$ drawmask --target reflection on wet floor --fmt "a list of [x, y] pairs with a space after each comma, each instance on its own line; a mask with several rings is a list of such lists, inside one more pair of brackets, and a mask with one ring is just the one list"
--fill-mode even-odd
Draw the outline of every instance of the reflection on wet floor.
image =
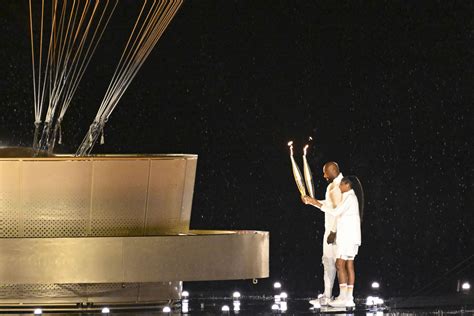
[[474, 315], [474, 294], [453, 294], [441, 296], [382, 298], [380, 293], [365, 297], [355, 297], [355, 309], [322, 306], [312, 297], [295, 293], [288, 293], [276, 282], [272, 291], [264, 294], [234, 291], [226, 291], [206, 292], [196, 291], [192, 292], [182, 291], [182, 300], [140, 306], [126, 305], [109, 306], [105, 305], [82, 304], [67, 307], [63, 306], [48, 307], [15, 305], [9, 308], [0, 307], [0, 313], [23, 315], [91, 315], [96, 316], [131, 315], [146, 316], [165, 315], [169, 316], [174, 315], [220, 315], [224, 316], [237, 315], [356, 315], [372, 316], [395, 315], [405, 316], [418, 315]]
[[[309, 298], [289, 298], [285, 292], [274, 296], [244, 296], [235, 291], [230, 297], [207, 297], [201, 296], [193, 298], [187, 292], [181, 301], [162, 306], [151, 305], [143, 307], [117, 307], [94, 306], [82, 309], [58, 310], [45, 309], [15, 310], [2, 310], [8, 314], [29, 315], [81, 315], [106, 316], [119, 315], [123, 316], [134, 315], [143, 316], [170, 315], [221, 315], [225, 316], [236, 315], [352, 315], [376, 316], [391, 315], [395, 316], [428, 315], [474, 315], [474, 304], [466, 306], [428, 307], [406, 308], [391, 308], [389, 298], [386, 305], [366, 305], [367, 301], [360, 298], [356, 300], [356, 309], [350, 311], [343, 308], [320, 307], [309, 304]], [[437, 300], [433, 296], [432, 303]]]

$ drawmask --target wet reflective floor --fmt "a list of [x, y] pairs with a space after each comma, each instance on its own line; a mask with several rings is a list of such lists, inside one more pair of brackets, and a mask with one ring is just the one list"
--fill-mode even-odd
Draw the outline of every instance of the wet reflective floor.
[[[394, 315], [408, 316], [413, 315], [474, 315], [474, 300], [469, 297], [425, 297], [405, 299], [388, 299], [375, 306], [368, 306], [366, 298], [360, 298], [356, 300], [356, 309], [352, 311], [341, 309], [322, 307], [318, 309], [312, 308], [308, 298], [291, 298], [283, 299], [270, 296], [249, 296], [236, 299], [232, 297], [209, 297], [202, 296], [163, 305], [151, 305], [139, 307], [125, 306], [119, 307], [91, 306], [83, 308], [50, 308], [36, 309], [36, 315], [51, 315], [102, 315], [107, 316], [118, 315], [122, 316], [131, 315], [145, 316], [152, 315], [230, 315], [343, 315], [358, 315], [371, 316]], [[15, 308], [4, 308], [0, 313], [14, 315], [34, 315], [34, 309], [23, 309]]]

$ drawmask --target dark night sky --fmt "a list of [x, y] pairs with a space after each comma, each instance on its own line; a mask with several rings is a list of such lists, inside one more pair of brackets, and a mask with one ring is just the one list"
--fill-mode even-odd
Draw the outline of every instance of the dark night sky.
[[[472, 1], [215, 1], [188, 0], [183, 6], [121, 101], [106, 127], [106, 144], [95, 148], [95, 153], [197, 153], [199, 157], [191, 226], [195, 228], [268, 230], [271, 234], [271, 279], [260, 283], [262, 288], [279, 278], [292, 291], [320, 290], [322, 285], [321, 242], [323, 231], [323, 213], [301, 204], [292, 176], [286, 143], [293, 138], [298, 154], [310, 134], [315, 139], [309, 155], [316, 181], [318, 196], [322, 198], [326, 185], [321, 176], [322, 165], [329, 160], [338, 161], [344, 174], [357, 174], [365, 187], [367, 202], [362, 230], [363, 242], [356, 262], [359, 288], [364, 290], [373, 279], [380, 280], [388, 294], [406, 294], [419, 289], [474, 253], [473, 170], [473, 144], [474, 22]], [[0, 142], [4, 145], [29, 145], [32, 140], [33, 115], [31, 69], [27, 1], [1, 0], [0, 5]], [[68, 112], [63, 125], [66, 145], [57, 148], [62, 152], [73, 152], [86, 132], [108, 84], [136, 12], [133, 1], [123, 1], [108, 30]], [[454, 289], [456, 278], [474, 278], [472, 260], [463, 272], [450, 274], [445, 285]]]

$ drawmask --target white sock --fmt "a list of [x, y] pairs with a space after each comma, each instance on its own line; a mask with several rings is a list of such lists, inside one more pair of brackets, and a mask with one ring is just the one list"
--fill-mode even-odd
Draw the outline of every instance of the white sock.
[[339, 284], [340, 292], [339, 297], [338, 295], [338, 299], [345, 299], [346, 297], [347, 288], [347, 284], [345, 283], [341, 284]]
[[346, 298], [349, 300], [353, 300], [353, 293], [354, 285], [347, 285], [346, 292]]

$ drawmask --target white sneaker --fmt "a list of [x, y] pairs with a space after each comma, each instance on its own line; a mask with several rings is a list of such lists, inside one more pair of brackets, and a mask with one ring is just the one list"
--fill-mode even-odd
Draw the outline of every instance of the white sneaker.
[[319, 302], [321, 306], [328, 306], [329, 304], [332, 300], [332, 299], [328, 297], [323, 296], [319, 298]]
[[334, 307], [339, 307], [337, 308], [346, 307], [347, 300], [338, 297], [334, 300], [329, 302], [329, 306]]
[[349, 298], [351, 299], [346, 300], [346, 308], [354, 309], [355, 308], [355, 304], [353, 298]]
[[309, 303], [316, 309], [320, 309], [321, 307], [321, 305], [319, 299], [312, 299], [314, 300], [310, 300]]

